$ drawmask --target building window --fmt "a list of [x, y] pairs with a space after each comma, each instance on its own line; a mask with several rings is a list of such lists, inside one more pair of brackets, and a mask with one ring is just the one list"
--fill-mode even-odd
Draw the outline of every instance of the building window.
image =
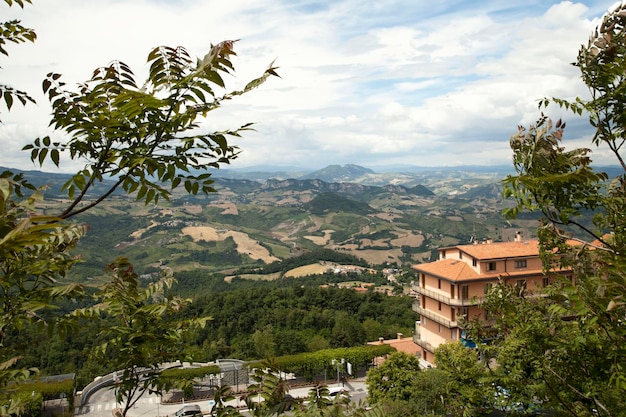
[[459, 251], [459, 259], [463, 259], [463, 255], [462, 252]]
[[460, 314], [462, 316], [466, 318], [468, 317], [469, 313], [469, 308], [467, 307], [461, 307]]
[[475, 268], [477, 265], [477, 259], [473, 258], [472, 259], [472, 264]]
[[527, 260], [523, 259], [525, 260], [516, 260], [514, 263], [514, 267], [517, 268], [526, 268], [527, 266]]
[[542, 282], [543, 287], [545, 287], [549, 285], [549, 277], [543, 277]]
[[444, 259], [446, 258], [446, 251], [444, 250], [442, 251], [441, 252], [441, 258]]
[[457, 329], [451, 329], [451, 340], [457, 340]]
[[441, 289], [441, 279], [438, 279], [438, 289]]
[[438, 331], [440, 334], [442, 330], [442, 326], [440, 323], [438, 326]]
[[442, 309], [442, 302], [438, 302], [438, 310], [441, 311]]
[[525, 279], [521, 279], [516, 281], [516, 287], [520, 289], [521, 290], [525, 290], [526, 288], [526, 281]]
[[420, 320], [422, 326], [425, 326], [427, 323], [427, 318], [425, 317], [421, 317]]
[[496, 269], [496, 262], [489, 262], [488, 265], [488, 270], [491, 271], [495, 271]]
[[485, 283], [484, 286], [484, 294], [487, 295], [491, 290], [493, 286], [493, 284], [491, 283]]
[[469, 297], [469, 286], [467, 285], [461, 285], [460, 287], [460, 291], [461, 299], [468, 299]]

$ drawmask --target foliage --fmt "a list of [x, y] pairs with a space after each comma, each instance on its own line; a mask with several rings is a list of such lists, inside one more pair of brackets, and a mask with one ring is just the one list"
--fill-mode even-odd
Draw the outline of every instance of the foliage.
[[[270, 66], [263, 75], [247, 84], [243, 90], [230, 92], [219, 95], [218, 91], [226, 87], [223, 76], [231, 74], [234, 69], [231, 60], [234, 53], [234, 41], [225, 41], [213, 46], [204, 58], [194, 61], [184, 47], [157, 47], [148, 54], [149, 74], [143, 85], [138, 85], [131, 69], [125, 63], [117, 61], [95, 70], [90, 80], [80, 85], [77, 92], [67, 90], [60, 74], [49, 73], [43, 83], [43, 89], [50, 99], [53, 109], [51, 126], [70, 135], [68, 142], [53, 141], [50, 137], [39, 138], [23, 149], [30, 151], [32, 161], [42, 164], [48, 159], [58, 167], [61, 153], [68, 152], [71, 159], [87, 160], [86, 167], [77, 173], [63, 186], [71, 202], [59, 217], [68, 218], [92, 208], [109, 196], [119, 187], [146, 204], [169, 198], [172, 190], [181, 183], [189, 194], [214, 192], [208, 170], [230, 162], [239, 152], [237, 146], [229, 144], [228, 137], [238, 137], [252, 126], [248, 123], [237, 129], [210, 133], [199, 133], [199, 120], [224, 102], [258, 87], [271, 75], [277, 76], [275, 67]], [[93, 190], [93, 185], [109, 178], [117, 179], [108, 190], [86, 201], [87, 193]]]
[[[626, 5], [619, 5], [606, 15], [587, 43], [581, 47], [576, 63], [591, 94], [590, 100], [578, 98], [572, 101], [555, 98], [541, 100], [540, 107], [555, 103], [578, 114], [587, 114], [595, 132], [592, 143], [609, 149], [623, 171], [613, 179], [603, 172], [596, 172], [591, 165], [590, 149], [580, 148], [567, 150], [561, 145], [565, 124], [560, 121], [553, 125], [545, 116], [528, 129], [521, 127], [511, 140], [517, 174], [505, 179], [505, 196], [512, 198], [517, 205], [505, 214], [513, 217], [523, 210], [542, 212], [543, 218], [539, 234], [545, 270], [570, 270], [574, 277], [574, 286], [567, 282], [548, 293], [549, 297], [536, 303], [543, 313], [542, 318], [527, 314], [529, 321], [520, 322], [517, 316], [521, 312], [528, 312], [530, 301], [518, 297], [506, 301], [513, 304], [516, 312], [511, 312], [509, 306], [499, 306], [505, 332], [494, 346], [496, 350], [513, 352], [520, 340], [535, 340], [535, 352], [547, 352], [542, 359], [532, 355], [517, 356], [507, 367], [517, 371], [512, 376], [523, 381], [534, 375], [554, 407], [572, 415], [591, 415], [614, 416], [623, 414], [626, 377], [623, 360], [626, 355], [626, 329], [623, 324], [626, 316], [626, 280], [626, 262], [623, 255], [626, 250], [626, 167], [621, 152], [625, 140], [624, 131], [626, 112], [624, 92], [626, 60]], [[592, 225], [582, 224], [580, 216], [590, 210], [594, 213]], [[588, 365], [570, 366], [571, 356], [577, 356]], [[545, 337], [546, 328], [556, 333], [556, 337]]]
[[254, 368], [251, 376], [252, 382], [248, 387], [248, 392], [246, 398], [246, 403], [251, 414], [256, 417], [278, 415], [282, 414], [291, 409], [298, 402], [294, 398], [288, 395], [289, 385], [287, 381], [282, 378], [278, 365], [272, 361], [265, 361], [260, 368]]
[[19, 392], [27, 394], [31, 397], [33, 392], [34, 392], [40, 395], [42, 400], [60, 399], [64, 396], [69, 400], [70, 408], [73, 403], [73, 396], [75, 387], [72, 377], [61, 381], [37, 380], [31, 380], [19, 386]]
[[435, 351], [435, 360], [438, 370], [444, 373], [449, 380], [444, 398], [446, 402], [446, 409], [454, 415], [469, 415], [477, 410], [489, 409], [492, 396], [493, 388], [489, 383], [488, 374], [485, 362], [479, 361], [477, 350], [464, 347], [461, 341], [443, 343]]
[[[23, 199], [22, 188], [34, 189], [20, 176], [5, 172], [0, 176], [0, 292], [0, 305], [2, 313], [0, 320], [0, 398], [0, 416], [16, 414], [24, 411], [23, 407], [27, 401], [17, 396], [13, 396], [17, 383], [25, 382], [36, 370], [16, 367], [22, 356], [4, 347], [10, 334], [24, 326], [26, 322], [37, 319], [40, 312], [48, 306], [53, 294], [51, 286], [55, 279], [63, 275], [69, 266], [64, 246], [70, 245], [73, 239], [64, 239], [64, 231], [69, 235], [76, 230], [65, 229], [54, 219], [37, 218], [32, 221], [23, 217], [34, 208], [38, 194], [34, 194], [19, 204], [14, 200], [15, 196]], [[9, 56], [5, 47], [8, 42], [18, 44], [28, 41], [34, 42], [36, 35], [34, 31], [21, 25], [20, 20], [11, 20], [0, 23], [0, 53]], [[16, 99], [24, 105], [29, 101], [35, 102], [27, 93], [4, 84], [0, 84], [0, 99], [10, 111]], [[50, 272], [39, 278], [36, 274], [46, 267], [46, 263], [51, 267]], [[14, 3], [24, 8], [24, 1], [4, 0], [10, 8]], [[47, 263], [45, 258], [51, 251], [54, 256]]]
[[453, 382], [450, 376], [446, 372], [436, 368], [422, 370], [419, 365], [419, 361], [416, 357], [400, 352], [391, 354], [383, 363], [372, 369], [367, 374], [368, 397], [370, 405], [378, 405], [385, 411], [385, 415], [397, 416], [410, 415], [445, 415], [449, 387]]
[[[35, 30], [22, 26], [20, 21], [15, 19], [10, 21], [0, 22], [0, 53], [6, 56], [9, 56], [6, 46], [8, 42], [16, 44], [27, 42], [34, 42], [36, 38]], [[35, 103], [34, 99], [25, 92], [4, 84], [0, 84], [0, 101], [3, 101], [9, 111], [16, 99], [24, 106], [28, 102]], [[25, 3], [31, 3], [31, 0], [3, 0], [10, 8], [14, 3], [23, 8]]]
[[[369, 363], [376, 357], [383, 356], [395, 351], [395, 349], [389, 345], [365, 345], [347, 348], [329, 349], [313, 352], [308, 352], [295, 355], [291, 355], [274, 358], [272, 360], [276, 369], [279, 369], [284, 372], [296, 372], [311, 375], [315, 372], [319, 372], [325, 370], [335, 371], [333, 363], [342, 359], [353, 364], [355, 368], [360, 365]], [[252, 362], [248, 365], [253, 368], [263, 367], [264, 362]]]
[[372, 404], [384, 401], [403, 401], [407, 402], [411, 399], [413, 392], [413, 381], [421, 370], [418, 358], [402, 352], [397, 352], [392, 354], [381, 364], [370, 370], [367, 375], [368, 399]]
[[[149, 54], [150, 69], [148, 79], [139, 87], [129, 66], [117, 61], [95, 70], [91, 79], [79, 87], [77, 92], [67, 90], [60, 74], [50, 73], [42, 83], [53, 107], [52, 126], [70, 136], [67, 142], [56, 142], [49, 137], [39, 138], [24, 148], [30, 151], [32, 161], [42, 165], [47, 159], [59, 166], [61, 153], [68, 152], [70, 158], [88, 161], [86, 166], [63, 185], [71, 202], [57, 217], [37, 214], [42, 193], [23, 180], [22, 176], [6, 172], [0, 175], [0, 332], [0, 415], [24, 413], [24, 402], [12, 395], [15, 388], [34, 373], [35, 369], [18, 369], [16, 365], [20, 359], [8, 346], [8, 339], [22, 330], [31, 322], [50, 324], [51, 308], [59, 297], [73, 298], [82, 294], [81, 285], [61, 285], [68, 271], [78, 260], [69, 254], [86, 228], [63, 221], [93, 208], [120, 188], [146, 204], [169, 198], [171, 191], [181, 183], [189, 194], [212, 192], [210, 174], [205, 172], [235, 158], [239, 150], [227, 140], [252, 127], [249, 123], [237, 129], [210, 133], [196, 133], [200, 119], [221, 106], [222, 102], [251, 91], [272, 75], [277, 75], [272, 65], [261, 76], [247, 84], [243, 90], [221, 94], [217, 91], [226, 87], [222, 76], [233, 73], [234, 41], [226, 41], [214, 46], [204, 58], [194, 62], [184, 48], [158, 47]], [[75, 311], [71, 317], [98, 318], [105, 314], [119, 321], [118, 325], [104, 329], [100, 336], [108, 339], [97, 352], [123, 372], [116, 389], [118, 400], [126, 399], [124, 415], [143, 392], [156, 386], [157, 362], [171, 357], [178, 347], [174, 342], [179, 341], [190, 324], [202, 325], [205, 320], [165, 321], [167, 315], [179, 311], [184, 305], [183, 300], [165, 295], [174, 280], [166, 277], [142, 290], [129, 262], [121, 259], [112, 265], [113, 279], [96, 297], [101, 304]], [[0, 53], [7, 55], [6, 44], [36, 40], [36, 33], [14, 20], [0, 24]], [[24, 104], [33, 100], [28, 94], [5, 85], [0, 85], [0, 97], [9, 111], [16, 100]], [[9, 7], [16, 4], [22, 7], [31, 0], [4, 0]], [[31, 194], [26, 196], [21, 192], [27, 188]], [[102, 184], [112, 184], [100, 192]]]
[[116, 400], [123, 405], [122, 416], [127, 413], [146, 391], [160, 390], [159, 372], [161, 364], [178, 358], [185, 352], [181, 343], [184, 332], [197, 326], [203, 326], [207, 319], [173, 320], [173, 315], [181, 310], [188, 301], [166, 293], [175, 280], [171, 276], [167, 276], [143, 289], [139, 286], [138, 275], [133, 272], [132, 266], [125, 258], [120, 258], [108, 267], [113, 279], [95, 295], [97, 302], [94, 306], [76, 310], [70, 314], [75, 317], [99, 318], [102, 314], [112, 317], [116, 323], [101, 330], [100, 335], [105, 341], [95, 350], [95, 354], [107, 361], [120, 372], [119, 378], [115, 385]]
[[[279, 364], [272, 360], [262, 362], [253, 372], [253, 384], [249, 385], [245, 398], [250, 414], [254, 416], [270, 416], [288, 414], [303, 417], [372, 417], [385, 415], [378, 409], [367, 407], [364, 403], [354, 404], [347, 395], [337, 395], [333, 401], [330, 397], [328, 387], [324, 385], [315, 385], [310, 389], [308, 397], [303, 401], [289, 395], [289, 385], [281, 376]], [[220, 416], [233, 415], [228, 413], [220, 414], [221, 406], [216, 415]], [[225, 411], [232, 413], [233, 409]]]
[[19, 411], [20, 415], [27, 417], [34, 417], [42, 415], [43, 407], [43, 397], [40, 393], [33, 391], [21, 391], [14, 394], [13, 399], [16, 403], [23, 404]]
[[229, 417], [234, 416], [238, 417], [241, 415], [237, 409], [233, 406], [226, 403], [231, 401], [235, 398], [232, 390], [228, 385], [222, 385], [216, 389], [214, 396], [215, 405], [213, 407], [210, 411], [212, 415], [219, 417]]
[[368, 215], [375, 211], [366, 203], [362, 203], [330, 192], [325, 192], [318, 195], [307, 204], [307, 208], [312, 214], [319, 215], [323, 215], [330, 212], [343, 213], [351, 213], [361, 215]]
[[492, 344], [482, 348], [488, 358], [494, 358], [497, 364], [490, 377], [491, 383], [506, 390], [506, 396], [499, 398], [500, 408], [515, 404], [528, 408], [539, 402], [550, 408], [567, 410], [570, 414], [583, 413], [583, 408], [592, 408], [595, 400], [616, 410], [625, 406], [622, 398], [615, 398], [616, 390], [612, 387], [610, 368], [606, 366], [606, 358], [612, 356], [612, 346], [604, 342], [602, 334], [591, 327], [574, 319], [565, 307], [568, 299], [561, 293], [571, 291], [564, 289], [572, 284], [563, 278], [547, 290], [548, 297], [529, 297], [522, 294], [513, 287], [501, 284], [495, 286], [483, 306], [494, 320], [493, 325], [480, 331], [476, 327], [472, 333], [477, 340], [482, 336], [492, 339]]
[[[195, 359], [206, 361], [222, 357], [236, 357], [246, 360], [263, 358], [266, 354], [257, 351], [253, 338], [257, 330], [270, 338], [263, 341], [266, 346], [273, 345], [275, 354], [280, 356], [301, 353], [310, 349], [307, 342], [315, 336], [326, 340], [326, 346], [338, 346], [339, 342], [333, 342], [333, 336], [342, 336], [342, 346], [351, 341], [357, 346], [366, 341], [363, 323], [369, 319], [368, 323], [377, 322], [383, 330], [372, 339], [396, 337], [398, 332], [408, 335], [414, 328], [415, 315], [411, 309], [412, 298], [406, 297], [390, 297], [374, 292], [361, 294], [349, 289], [309, 287], [303, 287], [303, 282], [293, 282], [298, 286], [278, 287], [267, 284], [256, 288], [245, 288], [199, 297], [184, 313], [193, 316], [211, 316], [215, 319], [188, 341], [189, 345], [208, 345], [201, 350], [207, 356]], [[341, 330], [342, 324], [350, 324], [349, 328]]]
[[186, 368], [171, 368], [163, 370], [159, 373], [157, 385], [163, 390], [166, 391], [175, 388], [180, 389], [183, 391], [193, 391], [193, 387], [195, 384], [195, 380], [200, 379], [212, 374], [220, 374], [221, 370], [218, 365], [211, 365], [207, 366]]
[[[60, 218], [32, 214], [41, 196], [39, 191], [31, 191], [29, 184], [25, 183], [20, 175], [15, 175], [5, 172], [0, 177], [0, 346], [0, 415], [15, 413], [20, 409], [20, 403], [11, 399], [11, 394], [15, 387], [15, 383], [23, 382], [34, 374], [35, 369], [18, 368], [23, 352], [17, 345], [11, 346], [11, 340], [14, 335], [30, 323], [53, 325], [47, 316], [55, 300], [64, 297], [72, 297], [82, 294], [81, 285], [62, 284], [68, 270], [77, 261], [71, 257], [69, 252], [84, 231], [82, 227], [62, 223]], [[23, 195], [24, 188], [32, 193], [27, 196]]]

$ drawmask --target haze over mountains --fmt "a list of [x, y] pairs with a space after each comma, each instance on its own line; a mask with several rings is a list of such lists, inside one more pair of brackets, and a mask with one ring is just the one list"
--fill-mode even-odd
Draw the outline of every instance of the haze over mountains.
[[344, 165], [330, 165], [322, 169], [314, 171], [299, 170], [294, 167], [290, 168], [265, 166], [252, 167], [240, 169], [221, 169], [212, 174], [217, 178], [244, 179], [262, 181], [270, 179], [292, 179], [305, 180], [316, 179], [329, 183], [343, 183], [347, 182], [371, 186], [400, 185], [409, 188], [417, 186], [422, 186], [437, 194], [451, 192], [461, 192], [473, 187], [498, 182], [508, 174], [513, 173], [512, 166], [459, 166], [455, 167], [383, 166], [373, 169], [352, 164]]
[[[211, 171], [218, 186], [226, 180], [246, 180], [255, 182], [254, 186], [267, 181], [266, 187], [275, 189], [284, 188], [313, 188], [320, 192], [350, 190], [347, 186], [338, 184], [350, 183], [370, 187], [402, 186], [397, 191], [404, 189], [408, 192], [426, 196], [430, 192], [439, 195], [451, 193], [463, 193], [475, 187], [497, 183], [508, 174], [514, 172], [510, 166], [477, 166], [431, 167], [405, 166], [399, 167], [383, 166], [375, 170], [353, 164], [345, 165], [330, 165], [322, 169], [313, 171], [299, 170], [294, 167], [284, 167], [262, 166], [243, 168], [225, 168]], [[61, 185], [69, 178], [69, 174], [43, 172], [36, 170], [26, 171], [0, 167], [0, 170], [9, 170], [28, 173], [28, 177], [37, 185], [48, 184], [52, 190], [56, 185]], [[358, 188], [353, 187], [351, 192], [357, 192]], [[245, 182], [238, 185], [245, 188]], [[226, 181], [230, 187], [234, 183]]]

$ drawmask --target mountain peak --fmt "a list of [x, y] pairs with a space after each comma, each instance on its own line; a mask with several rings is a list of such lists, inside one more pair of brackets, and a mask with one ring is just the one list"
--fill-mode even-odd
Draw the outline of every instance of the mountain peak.
[[319, 179], [326, 182], [348, 182], [359, 178], [368, 174], [375, 174], [375, 171], [355, 164], [347, 164], [343, 166], [339, 165], [330, 165], [320, 170], [312, 172], [301, 177], [301, 179]]

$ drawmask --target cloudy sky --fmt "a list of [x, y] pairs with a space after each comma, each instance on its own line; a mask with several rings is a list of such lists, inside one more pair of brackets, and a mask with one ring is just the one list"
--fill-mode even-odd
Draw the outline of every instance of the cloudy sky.
[[[256, 90], [214, 112], [203, 126], [214, 131], [255, 121], [257, 131], [247, 133], [238, 143], [243, 152], [232, 168], [261, 165], [292, 166], [316, 169], [332, 164], [352, 163], [370, 167], [413, 165], [424, 166], [493, 165], [510, 164], [509, 138], [519, 124], [528, 125], [538, 118], [537, 100], [548, 95], [569, 98], [586, 93], [573, 62], [578, 49], [613, 3], [596, 0], [570, 1], [524, 0], [164, 0], [35, 0], [23, 9], [1, 5], [3, 19], [21, 18], [23, 25], [36, 29], [37, 43], [9, 47], [10, 58], [0, 57], [0, 82], [31, 92], [38, 104], [2, 112], [0, 165], [26, 169], [34, 167], [21, 148], [38, 136], [46, 135], [51, 108], [40, 87], [46, 72], [59, 72], [70, 87], [89, 78], [93, 69], [118, 59], [130, 65], [138, 76], [145, 74], [147, 53], [156, 45], [185, 46], [194, 56], [203, 56], [214, 43], [237, 38], [236, 74], [226, 81], [234, 90], [258, 75], [275, 59], [282, 79], [274, 78]], [[552, 116], [567, 119], [566, 146], [590, 146], [587, 122], [554, 108]], [[612, 162], [601, 149], [593, 149], [595, 162]], [[66, 171], [74, 166], [65, 162]]]

